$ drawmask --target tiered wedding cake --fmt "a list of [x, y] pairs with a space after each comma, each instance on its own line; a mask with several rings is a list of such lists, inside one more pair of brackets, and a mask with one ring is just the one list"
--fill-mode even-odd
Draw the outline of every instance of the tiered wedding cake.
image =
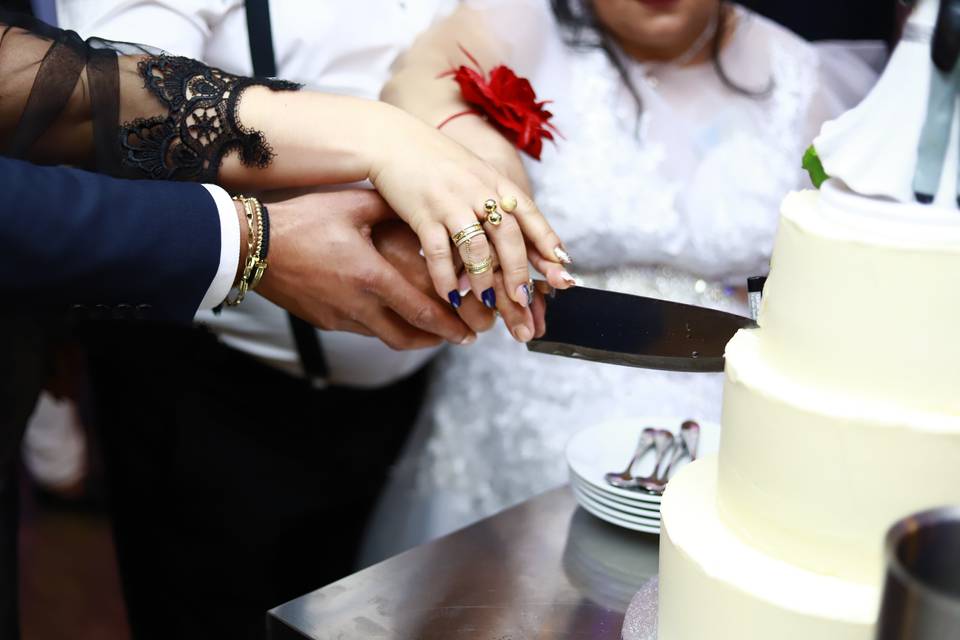
[[[740, 332], [728, 345], [720, 456], [693, 463], [671, 480], [661, 505], [659, 640], [872, 640], [882, 587], [884, 534], [893, 522], [920, 509], [960, 503], [960, 212], [956, 208], [957, 162], [948, 160], [936, 206], [854, 194], [845, 184], [862, 185], [876, 179], [871, 162], [892, 178], [879, 185], [913, 197], [911, 186], [920, 126], [896, 111], [906, 100], [921, 102], [916, 115], [922, 122], [930, 74], [929, 28], [925, 44], [901, 46], [876, 90], [863, 105], [824, 130], [816, 145], [832, 154], [826, 171], [845, 180], [829, 180], [820, 191], [797, 192], [786, 197], [757, 329]], [[936, 14], [935, 0], [923, 0], [918, 15], [929, 23]], [[897, 152], [883, 153], [883, 139], [900, 146]]]
[[787, 197], [757, 330], [743, 331], [729, 343], [721, 447], [718, 459], [705, 459], [689, 466], [671, 481], [662, 503], [659, 632], [660, 640], [791, 639], [872, 639], [883, 573], [882, 541], [887, 528], [901, 516], [929, 507], [960, 502], [960, 287], [951, 284], [960, 278], [960, 212], [877, 201], [851, 194], [829, 181], [820, 192], [798, 192]]

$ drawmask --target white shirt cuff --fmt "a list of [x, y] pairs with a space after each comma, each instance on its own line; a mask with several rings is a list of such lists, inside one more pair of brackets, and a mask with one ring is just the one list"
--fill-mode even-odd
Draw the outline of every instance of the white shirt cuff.
[[234, 202], [226, 191], [215, 185], [203, 184], [212, 196], [216, 205], [220, 219], [221, 239], [221, 246], [219, 266], [217, 272], [200, 305], [199, 309], [210, 309], [220, 304], [227, 296], [235, 279], [240, 257], [240, 227]]

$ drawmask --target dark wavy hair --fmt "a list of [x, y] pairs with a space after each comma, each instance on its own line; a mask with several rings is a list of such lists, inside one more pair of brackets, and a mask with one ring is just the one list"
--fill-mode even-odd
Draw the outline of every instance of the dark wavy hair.
[[[631, 79], [623, 60], [617, 53], [617, 46], [613, 37], [596, 17], [592, 7], [592, 0], [551, 0], [552, 10], [559, 24], [565, 30], [565, 42], [570, 46], [578, 48], [598, 48], [602, 50], [618, 73], [625, 86], [636, 103], [638, 111], [638, 125], [643, 113], [643, 99], [638, 89]], [[710, 43], [711, 51], [711, 60], [715, 71], [723, 84], [736, 93], [759, 99], [768, 96], [773, 88], [773, 80], [762, 90], [752, 90], [735, 82], [724, 69], [720, 56], [723, 34], [721, 26]], [[732, 7], [722, 0], [719, 5], [718, 25], [725, 25]]]

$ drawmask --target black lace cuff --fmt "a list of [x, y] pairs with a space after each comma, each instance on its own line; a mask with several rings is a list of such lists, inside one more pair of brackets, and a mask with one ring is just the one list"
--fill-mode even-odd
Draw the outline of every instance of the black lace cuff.
[[243, 91], [250, 86], [265, 86], [273, 90], [297, 90], [301, 85], [283, 80], [247, 78], [233, 75], [188, 58], [158, 55], [140, 61], [138, 68], [147, 89], [169, 109], [169, 115], [137, 120], [121, 125], [119, 135], [122, 165], [127, 173], [154, 179], [215, 182], [223, 156], [236, 149], [244, 165], [264, 168], [270, 163], [274, 153], [261, 132], [247, 129], [238, 121], [237, 110]]

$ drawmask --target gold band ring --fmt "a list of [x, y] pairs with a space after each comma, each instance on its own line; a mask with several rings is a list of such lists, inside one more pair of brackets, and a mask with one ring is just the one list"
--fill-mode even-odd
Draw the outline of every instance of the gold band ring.
[[491, 269], [493, 262], [492, 256], [488, 256], [479, 262], [475, 263], [465, 263], [464, 265], [467, 271], [472, 275], [481, 275], [487, 272]]
[[464, 228], [452, 236], [451, 238], [454, 244], [458, 247], [471, 238], [485, 233], [480, 223], [475, 223]]
[[455, 241], [455, 246], [458, 248], [465, 245], [469, 247], [471, 240], [480, 236], [486, 236], [485, 232], [481, 229], [477, 230], [474, 230], [461, 237]]

